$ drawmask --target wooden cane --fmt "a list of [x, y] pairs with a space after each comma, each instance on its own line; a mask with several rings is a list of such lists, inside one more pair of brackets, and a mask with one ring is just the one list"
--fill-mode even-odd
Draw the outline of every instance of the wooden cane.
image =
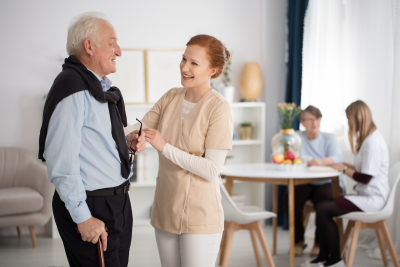
[[[100, 236], [99, 237], [97, 244], [98, 257], [99, 261], [99, 266], [101, 267], [105, 267], [105, 263], [104, 254], [102, 243]], [[76, 226], [76, 230], [79, 235], [80, 233], [77, 227]], [[107, 233], [107, 229], [106, 227], [106, 231]]]

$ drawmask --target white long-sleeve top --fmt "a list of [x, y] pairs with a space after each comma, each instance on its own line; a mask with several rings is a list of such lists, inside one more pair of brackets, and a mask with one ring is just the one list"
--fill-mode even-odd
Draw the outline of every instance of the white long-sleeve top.
[[[173, 146], [168, 143], [164, 146], [162, 153], [163, 155], [175, 164], [186, 170], [212, 182], [216, 178], [217, 178], [224, 163], [228, 150], [212, 149], [206, 149], [205, 153], [205, 157], [203, 157], [192, 155]], [[181, 115], [181, 121], [189, 114], [191, 110], [195, 107], [196, 103], [187, 102], [184, 98]], [[126, 136], [131, 132], [140, 128], [140, 124], [138, 123], [132, 125], [128, 125], [124, 130]], [[143, 122], [142, 129], [148, 128]]]

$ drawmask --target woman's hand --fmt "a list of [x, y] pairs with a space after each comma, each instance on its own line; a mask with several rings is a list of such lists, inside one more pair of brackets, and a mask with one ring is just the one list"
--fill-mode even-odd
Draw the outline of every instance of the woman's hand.
[[318, 166], [322, 165], [322, 163], [320, 159], [314, 159], [314, 158], [308, 162], [307, 165], [310, 166]]
[[162, 152], [164, 147], [166, 144], [165, 140], [163, 138], [160, 133], [156, 130], [149, 128], [147, 128], [143, 130], [146, 134], [145, 140], [148, 142], [156, 149], [160, 152]]
[[346, 165], [345, 166], [344, 162], [340, 162], [342, 163], [336, 163], [331, 166], [333, 168], [341, 172], [343, 172], [344, 169]]

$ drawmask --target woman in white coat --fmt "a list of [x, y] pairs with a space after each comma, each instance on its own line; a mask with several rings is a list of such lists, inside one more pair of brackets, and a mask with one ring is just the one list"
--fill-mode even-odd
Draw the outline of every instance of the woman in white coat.
[[348, 135], [353, 154], [355, 155], [354, 165], [345, 162], [332, 165], [332, 167], [342, 172], [351, 178], [358, 182], [354, 188], [358, 195], [346, 195], [335, 198], [333, 201], [328, 201], [319, 205], [316, 212], [316, 222], [319, 233], [320, 252], [317, 258], [310, 262], [309, 266], [317, 266], [318, 263], [324, 266], [341, 267], [345, 265], [340, 256], [340, 247], [338, 229], [336, 224], [332, 218], [354, 211], [373, 212], [381, 210], [384, 206], [390, 191], [388, 179], [389, 159], [388, 148], [382, 135], [377, 129], [372, 119], [372, 115], [368, 106], [362, 101], [358, 100], [349, 105], [346, 110], [346, 115], [348, 120], [349, 130]]

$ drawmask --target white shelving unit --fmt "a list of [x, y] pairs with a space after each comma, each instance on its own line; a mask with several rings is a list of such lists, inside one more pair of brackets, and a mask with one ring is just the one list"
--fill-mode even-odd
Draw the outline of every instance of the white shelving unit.
[[[264, 162], [265, 140], [265, 103], [261, 102], [240, 102], [231, 104], [234, 122], [234, 132], [233, 149], [228, 152], [228, 156], [225, 164], [251, 163]], [[132, 184], [130, 195], [133, 214], [133, 221], [134, 225], [148, 225], [150, 221], [150, 214], [153, 201], [158, 170], [158, 155], [156, 150], [148, 143], [145, 150], [138, 154], [137, 163], [138, 167], [137, 172], [138, 182]], [[255, 205], [260, 207], [264, 207], [264, 188], [263, 184], [246, 183], [235, 183], [233, 194], [246, 194], [246, 205]], [[135, 124], [136, 118], [141, 119], [152, 107], [152, 105], [128, 105], [126, 109], [129, 124]], [[253, 129], [253, 140], [239, 140], [239, 127], [242, 122], [251, 122]]]

